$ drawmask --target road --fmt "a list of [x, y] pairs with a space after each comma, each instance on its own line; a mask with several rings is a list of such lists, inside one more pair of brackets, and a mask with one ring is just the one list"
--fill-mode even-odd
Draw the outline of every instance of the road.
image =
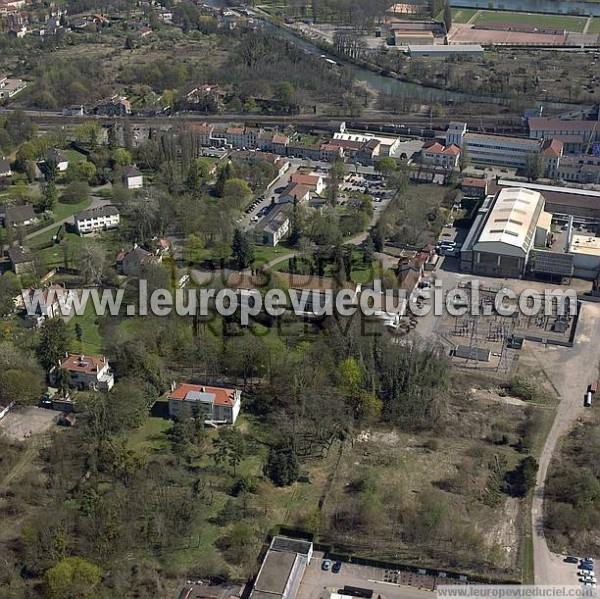
[[[29, 240], [35, 237], [51, 230], [58, 230], [59, 227], [65, 223], [72, 224], [74, 223], [74, 214], [67, 217], [51, 224], [43, 228], [26, 235], [25, 239]], [[110, 201], [100, 197], [96, 196], [92, 196], [90, 205], [88, 209], [95, 208], [102, 206], [107, 205], [111, 203]]]
[[573, 348], [540, 348], [535, 350], [560, 395], [560, 401], [553, 425], [540, 455], [538, 472], [532, 505], [532, 519], [535, 580], [536, 584], [577, 584], [576, 567], [562, 562], [564, 556], [553, 554], [549, 549], [544, 535], [543, 510], [544, 489], [549, 465], [559, 440], [569, 431], [577, 419], [585, 416], [583, 397], [588, 381], [598, 376], [598, 366], [600, 358], [600, 347], [596, 341], [600, 335], [600, 304], [583, 303], [581, 309], [575, 344]]

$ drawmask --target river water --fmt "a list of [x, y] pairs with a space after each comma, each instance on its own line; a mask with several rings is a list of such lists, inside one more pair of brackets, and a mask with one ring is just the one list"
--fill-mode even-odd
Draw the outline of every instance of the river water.
[[[470, 94], [429, 87], [384, 76], [346, 61], [345, 66], [351, 69], [358, 81], [363, 81], [371, 88], [379, 92], [401, 96], [412, 97], [424, 103], [430, 103], [439, 102], [443, 104], [450, 102], [458, 103], [467, 102], [482, 103], [504, 105], [509, 103], [507, 99], [479, 94]], [[339, 63], [340, 59], [325, 52], [320, 48], [300, 37], [287, 27], [276, 25], [268, 21], [263, 21], [265, 28], [277, 33], [298, 46], [315, 55], [326, 55]], [[504, 0], [512, 3], [535, 4], [567, 4], [556, 0]], [[456, 0], [456, 5], [476, 6], [479, 1], [486, 8], [490, 0]], [[204, 0], [205, 4], [217, 8], [224, 8], [228, 6], [228, 0]], [[557, 108], [574, 107], [578, 105], [562, 103], [544, 103], [549, 108]], [[569, 5], [584, 5], [584, 2], [568, 2]], [[600, 3], [594, 7], [600, 9]]]

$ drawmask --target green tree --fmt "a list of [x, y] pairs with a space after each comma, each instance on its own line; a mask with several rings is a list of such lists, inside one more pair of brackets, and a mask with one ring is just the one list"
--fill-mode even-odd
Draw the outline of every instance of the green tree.
[[446, 28], [446, 32], [449, 33], [452, 26], [452, 13], [451, 6], [449, 0], [446, 0], [444, 7], [444, 16], [443, 16], [445, 28]]
[[66, 357], [69, 344], [69, 334], [65, 322], [59, 317], [45, 319], [40, 331], [40, 339], [37, 348], [37, 352], [38, 358], [43, 368], [48, 372]]
[[58, 201], [58, 193], [54, 179], [50, 179], [44, 186], [40, 207], [44, 210], [53, 210], [56, 205]]
[[526, 169], [527, 175], [530, 181], [535, 181], [540, 178], [543, 174], [543, 168], [542, 159], [538, 152], [534, 153], [530, 153], [527, 158], [526, 163]]
[[459, 168], [461, 172], [465, 170], [469, 165], [470, 163], [470, 155], [467, 141], [463, 140], [459, 157]]
[[67, 557], [62, 559], [45, 573], [44, 580], [48, 593], [49, 599], [78, 599], [95, 596], [97, 587], [100, 583], [102, 573], [100, 568], [94, 564], [80, 557]]
[[290, 446], [271, 447], [265, 467], [265, 474], [278, 486], [287, 486], [293, 483], [298, 479], [300, 472], [300, 465], [295, 450]]
[[20, 294], [20, 286], [17, 276], [9, 271], [0, 277], [0, 316], [5, 316], [14, 312], [15, 308], [14, 298]]
[[126, 166], [132, 164], [132, 158], [131, 153], [127, 150], [123, 148], [117, 148], [111, 152], [111, 159], [114, 165], [122, 166]]
[[35, 161], [37, 157], [36, 149], [34, 144], [30, 142], [24, 142], [19, 148], [16, 154], [15, 167], [19, 172], [25, 172], [26, 166], [29, 161]]
[[398, 166], [397, 161], [393, 157], [387, 156], [378, 161], [375, 166], [376, 170], [386, 177], [393, 172], [397, 170]]
[[255, 257], [255, 249], [247, 234], [238, 229], [235, 229], [232, 245], [232, 252], [234, 257], [237, 261], [238, 270], [244, 270], [251, 266]]
[[68, 204], [77, 204], [87, 199], [89, 199], [91, 191], [87, 182], [83, 181], [73, 181], [64, 188], [61, 198], [61, 203]]
[[237, 469], [244, 456], [246, 448], [246, 443], [243, 435], [234, 427], [221, 429], [218, 436], [214, 441], [213, 445], [216, 451], [213, 455], [214, 459], [217, 464], [222, 463], [227, 463], [232, 469], [235, 477]]
[[186, 238], [185, 243], [184, 254], [186, 262], [191, 264], [201, 262], [203, 254], [204, 244], [203, 240], [198, 236], [194, 234], [191, 234]]
[[223, 188], [222, 197], [230, 209], [238, 210], [244, 207], [250, 200], [253, 194], [247, 182], [242, 179], [237, 178], [233, 178], [226, 181]]

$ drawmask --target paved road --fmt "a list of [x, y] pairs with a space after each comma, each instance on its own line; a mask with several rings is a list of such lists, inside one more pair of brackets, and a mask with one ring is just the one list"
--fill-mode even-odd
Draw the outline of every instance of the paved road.
[[560, 394], [561, 400], [557, 409], [554, 422], [540, 456], [538, 473], [532, 506], [532, 518], [535, 579], [536, 584], [577, 584], [576, 567], [563, 563], [563, 557], [550, 552], [544, 535], [543, 510], [544, 487], [549, 465], [558, 442], [571, 428], [577, 419], [586, 416], [582, 398], [588, 382], [598, 376], [598, 366], [600, 358], [600, 345], [596, 342], [600, 335], [600, 304], [583, 303], [581, 310], [574, 348], [550, 348], [536, 350], [543, 365]]
[[[73, 224], [74, 222], [74, 215], [65, 218], [45, 227], [27, 235], [24, 239], [29, 240], [48, 231], [53, 230], [57, 230], [61, 225], [66, 223]], [[97, 196], [92, 196], [92, 199], [89, 208], [94, 208], [110, 204], [110, 200], [105, 199]]]

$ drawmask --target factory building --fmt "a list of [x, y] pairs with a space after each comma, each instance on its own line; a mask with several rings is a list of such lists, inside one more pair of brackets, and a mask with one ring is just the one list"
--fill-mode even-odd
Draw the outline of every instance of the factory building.
[[478, 275], [520, 278], [524, 273], [529, 259], [530, 253], [534, 246], [545, 247], [547, 237], [551, 227], [551, 215], [544, 211], [545, 200], [539, 192], [520, 187], [518, 188], [503, 188], [493, 197], [488, 197], [477, 214], [466, 240], [461, 249], [461, 269]]

